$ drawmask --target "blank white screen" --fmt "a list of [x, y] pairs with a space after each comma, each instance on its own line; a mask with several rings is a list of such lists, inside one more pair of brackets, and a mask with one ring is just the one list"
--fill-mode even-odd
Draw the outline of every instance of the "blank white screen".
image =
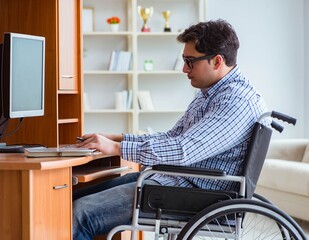
[[44, 77], [43, 68], [44, 60], [43, 62], [44, 52], [43, 41], [39, 40], [23, 38], [18, 38], [13, 37], [12, 41], [11, 76], [11, 106], [13, 112], [24, 111], [43, 110], [43, 81]]

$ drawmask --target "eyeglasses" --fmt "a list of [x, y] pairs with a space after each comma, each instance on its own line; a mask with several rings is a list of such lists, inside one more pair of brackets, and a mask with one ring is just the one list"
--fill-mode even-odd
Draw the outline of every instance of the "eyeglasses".
[[203, 56], [195, 58], [189, 57], [184, 57], [186, 56], [182, 55], [183, 60], [190, 69], [193, 69], [193, 63], [203, 60], [209, 60], [213, 58], [213, 57], [217, 55], [218, 54], [213, 54], [211, 55]]

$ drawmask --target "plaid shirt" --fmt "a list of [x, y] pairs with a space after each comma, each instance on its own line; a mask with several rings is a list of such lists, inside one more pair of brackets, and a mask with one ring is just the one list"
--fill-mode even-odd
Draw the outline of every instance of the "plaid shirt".
[[[201, 89], [190, 104], [184, 114], [172, 129], [165, 133], [160, 133], [140, 135], [125, 134], [124, 139], [121, 143], [121, 158], [148, 166], [159, 164], [176, 165], [225, 170], [228, 174], [235, 175], [239, 175], [242, 170], [244, 158], [250, 138], [253, 125], [261, 114], [267, 111], [266, 105], [261, 96], [241, 73], [237, 65], [227, 75], [214, 85], [208, 89]], [[217, 190], [229, 190], [237, 188], [237, 184], [229, 182], [225, 182], [189, 177], [181, 177], [156, 174], [150, 178], [164, 185], [203, 188]]]

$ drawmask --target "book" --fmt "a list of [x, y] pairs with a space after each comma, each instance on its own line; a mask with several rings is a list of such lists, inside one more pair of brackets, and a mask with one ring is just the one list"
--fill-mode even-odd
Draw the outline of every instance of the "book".
[[116, 109], [119, 110], [126, 110], [127, 106], [127, 98], [128, 92], [125, 90], [121, 91], [115, 93], [116, 102], [115, 100], [116, 104]]
[[181, 71], [184, 65], [183, 57], [182, 56], [183, 52], [182, 48], [179, 52], [178, 56], [175, 62], [174, 69], [176, 71]]
[[127, 108], [128, 110], [131, 109], [132, 105], [133, 91], [131, 90], [129, 90], [127, 96], [128, 96], [127, 99]]
[[89, 101], [88, 94], [85, 92], [84, 91], [83, 97], [84, 109], [87, 110], [91, 109]]
[[119, 51], [118, 56], [116, 67], [116, 71], [128, 71], [130, 68], [131, 56], [131, 52], [127, 51]]
[[83, 156], [89, 156], [93, 154], [96, 150], [94, 149], [83, 148], [67, 147], [54, 148], [38, 147], [34, 147], [30, 148], [25, 148], [25, 156], [30, 157], [64, 157]]
[[117, 110], [127, 110], [131, 109], [132, 103], [132, 97], [133, 93], [132, 90], [122, 90], [124, 91], [115, 92], [115, 99], [116, 97], [115, 104], [117, 106], [115, 106]]
[[113, 50], [110, 57], [109, 68], [110, 71], [128, 71], [130, 68], [132, 53], [129, 51], [125, 51]]
[[154, 110], [154, 107], [152, 101], [151, 96], [149, 91], [139, 91], [138, 94], [138, 100], [141, 110]]
[[119, 51], [115, 50], [113, 51], [112, 51], [110, 59], [109, 68], [110, 71], [112, 71], [116, 70], [116, 67], [118, 59]]

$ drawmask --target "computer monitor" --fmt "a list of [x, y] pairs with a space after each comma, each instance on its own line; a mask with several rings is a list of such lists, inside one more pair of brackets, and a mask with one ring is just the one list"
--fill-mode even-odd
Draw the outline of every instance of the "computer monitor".
[[2, 64], [2, 92], [3, 116], [6, 118], [17, 118], [39, 116], [44, 116], [44, 100], [45, 52], [45, 37], [13, 33], [5, 33], [4, 35]]
[[44, 116], [44, 97], [45, 75], [45, 37], [15, 33], [4, 33], [4, 40], [2, 44], [0, 53], [2, 52], [0, 68], [1, 68], [0, 74], [1, 112], [1, 127], [0, 138], [5, 136], [3, 126], [6, 126], [9, 119], [12, 118], [19, 118], [40, 116]]

